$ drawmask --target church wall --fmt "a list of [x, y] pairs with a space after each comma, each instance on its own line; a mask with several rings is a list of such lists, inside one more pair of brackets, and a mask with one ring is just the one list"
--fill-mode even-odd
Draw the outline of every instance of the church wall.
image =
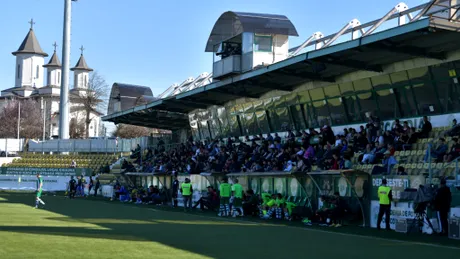
[[89, 77], [89, 73], [85, 71], [74, 71], [74, 88], [86, 88], [87, 86], [88, 81]]
[[50, 86], [60, 86], [61, 74], [61, 69], [59, 68], [47, 68], [47, 85]]
[[44, 61], [44, 57], [30, 54], [18, 54], [16, 57], [16, 65], [15, 86], [18, 87], [28, 86], [40, 88], [44, 86], [44, 67], [43, 69]]

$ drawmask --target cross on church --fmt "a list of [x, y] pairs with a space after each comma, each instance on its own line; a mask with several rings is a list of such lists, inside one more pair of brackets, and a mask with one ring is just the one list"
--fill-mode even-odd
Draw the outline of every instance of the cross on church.
[[28, 22], [31, 26], [30, 29], [33, 29], [33, 26], [35, 23], [33, 19], [33, 18]]
[[54, 50], [56, 53], [57, 46], [58, 46], [56, 42], [53, 42], [55, 43], [51, 46], [54, 46]]
[[83, 44], [80, 49], [81, 51], [81, 55], [83, 55], [84, 50], [85, 50], [83, 46]]

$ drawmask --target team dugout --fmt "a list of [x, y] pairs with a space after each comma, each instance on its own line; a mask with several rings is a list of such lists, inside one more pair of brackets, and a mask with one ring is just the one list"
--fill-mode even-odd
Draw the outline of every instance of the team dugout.
[[[402, 3], [392, 8], [388, 14], [377, 20], [362, 25], [356, 18], [335, 34], [325, 37], [317, 31], [300, 46], [289, 49], [289, 37], [297, 36], [297, 30], [286, 16], [227, 12], [218, 19], [211, 32], [205, 50], [213, 53], [213, 73], [205, 77], [210, 83], [194, 83], [193, 79], [187, 81], [186, 87], [175, 86], [170, 95], [162, 95], [162, 99], [122, 110], [110, 109], [111, 114], [102, 119], [108, 121], [169, 129], [176, 131], [190, 128], [195, 139], [248, 135], [297, 129], [316, 128], [325, 125], [338, 126], [364, 123], [370, 114], [387, 121], [396, 118], [414, 118], [426, 115], [430, 116], [434, 126], [445, 126], [447, 122], [446, 116], [456, 116], [460, 110], [460, 88], [458, 80], [460, 73], [460, 40], [457, 1], [436, 0], [410, 9]], [[114, 103], [120, 102], [120, 98], [111, 98], [109, 107], [125, 107]], [[387, 21], [399, 23], [397, 27], [389, 27]]]

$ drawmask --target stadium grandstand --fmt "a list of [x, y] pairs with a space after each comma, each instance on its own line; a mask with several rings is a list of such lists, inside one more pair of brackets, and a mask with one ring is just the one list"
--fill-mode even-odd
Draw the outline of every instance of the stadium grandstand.
[[[129, 100], [140, 96], [126, 98], [111, 97], [106, 121], [172, 130], [176, 148], [147, 148], [124, 166], [138, 185], [162, 184], [154, 176], [182, 173], [199, 174], [206, 177], [206, 181], [191, 177], [203, 191], [208, 183], [218, 183], [223, 175], [239, 178], [243, 185], [259, 193], [265, 192], [280, 193], [304, 206], [316, 203], [319, 193], [331, 194], [338, 190], [344, 195], [355, 196], [347, 191], [347, 184], [353, 186], [357, 196], [362, 199], [368, 175], [372, 175], [371, 187], [376, 188], [379, 177], [406, 177], [405, 187], [417, 187], [425, 182], [438, 183], [443, 178], [454, 184], [458, 182], [459, 129], [456, 118], [460, 116], [460, 86], [458, 81], [460, 70], [459, 4], [455, 1], [435, 0], [412, 8], [402, 3], [395, 6], [379, 19], [364, 23], [354, 18], [336, 33], [325, 37], [321, 32], [314, 32], [299, 46], [289, 48], [289, 38], [298, 36], [296, 28], [286, 16], [278, 15], [234, 12], [230, 11], [222, 14], [213, 27], [204, 50], [213, 54], [213, 71], [171, 86], [155, 100], [137, 105], [125, 105]], [[368, 222], [372, 220], [363, 212], [374, 206], [375, 196], [368, 201], [360, 200], [363, 217]], [[357, 173], [352, 177], [345, 177], [343, 170]], [[318, 194], [311, 196], [312, 189], [319, 189]]]

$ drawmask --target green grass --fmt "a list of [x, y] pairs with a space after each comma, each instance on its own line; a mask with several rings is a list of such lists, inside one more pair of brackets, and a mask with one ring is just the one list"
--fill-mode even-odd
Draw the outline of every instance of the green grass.
[[33, 194], [0, 193], [0, 259], [17, 258], [158, 258], [286, 258], [351, 258], [356, 259], [405, 258], [458, 258], [460, 251], [460, 242], [441, 237], [425, 236], [410, 236], [353, 227], [345, 227], [338, 229], [323, 229], [302, 227], [299, 223], [284, 223], [246, 219], [222, 219], [208, 213], [184, 213], [179, 210], [167, 209], [151, 206], [139, 206], [99, 200], [83, 199], [70, 200], [56, 196], [44, 196], [43, 200], [47, 203], [44, 209], [34, 210], [31, 206], [34, 201]]

